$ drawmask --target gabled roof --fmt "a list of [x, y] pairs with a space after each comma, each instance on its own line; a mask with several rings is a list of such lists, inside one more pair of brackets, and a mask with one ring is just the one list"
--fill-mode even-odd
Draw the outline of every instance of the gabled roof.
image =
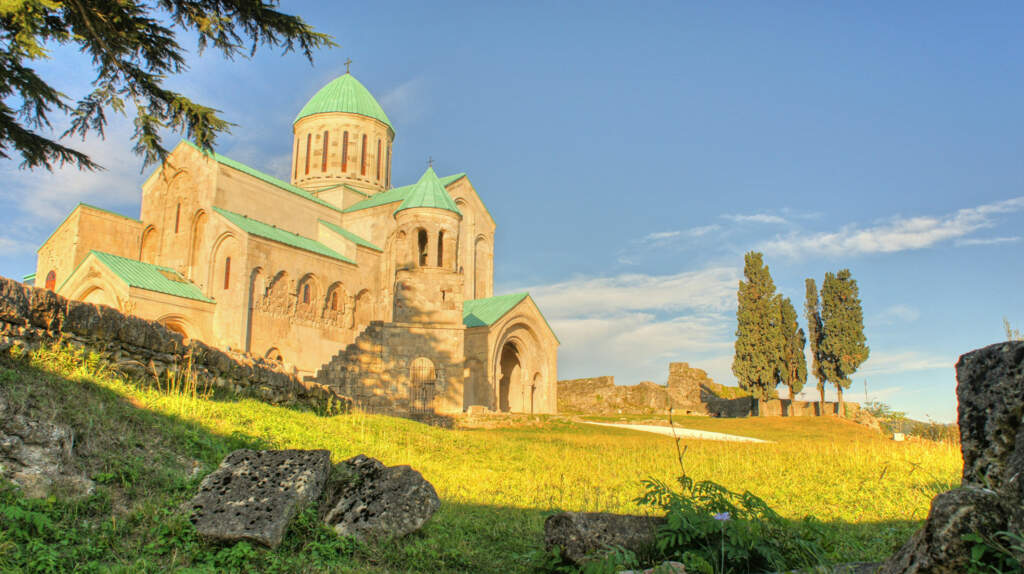
[[428, 167], [417, 183], [412, 186], [405, 199], [394, 213], [413, 208], [432, 208], [446, 210], [462, 215], [455, 203], [432, 168]]
[[213, 210], [241, 229], [246, 233], [281, 243], [293, 247], [349, 263], [355, 264], [356, 262], [333, 250], [318, 241], [296, 234], [234, 212], [213, 206]]
[[383, 249], [353, 233], [337, 225], [323, 220], [318, 221], [332, 231], [359, 245], [383, 252]]
[[[350, 212], [357, 211], [391, 203], [404, 201], [413, 189], [416, 184], [404, 186], [395, 188], [373, 195], [366, 199], [355, 204], [344, 210], [346, 212]], [[467, 176], [464, 172], [451, 175], [439, 178], [442, 186], [446, 187], [459, 180]]]
[[313, 114], [337, 112], [357, 114], [376, 119], [387, 125], [393, 132], [394, 128], [378, 102], [363, 85], [350, 74], [346, 73], [330, 82], [318, 91], [305, 105], [298, 114], [293, 123]]
[[83, 207], [91, 209], [115, 216], [135, 222], [141, 223], [141, 220], [124, 215], [107, 209], [101, 208], [90, 204], [84, 203], [79, 203], [76, 207]]
[[336, 211], [342, 211], [338, 207], [318, 198], [304, 189], [295, 186], [239, 162], [226, 157], [216, 152], [208, 152], [191, 142], [183, 140], [184, 143], [216, 161], [222, 165], [226, 166], [256, 178], [264, 182], [299, 196], [305, 199]]
[[[141, 289], [199, 301], [213, 303], [214, 301], [204, 295], [199, 288], [173, 269], [119, 256], [96, 250], [92, 250], [83, 262], [91, 256], [106, 267], [129, 286]], [[62, 284], [61, 288], [74, 275], [73, 271]]]
[[[517, 293], [463, 301], [463, 324], [468, 328], [488, 326], [498, 321], [523, 301], [531, 296], [526, 292]], [[557, 342], [558, 338], [538, 307], [538, 312]]]

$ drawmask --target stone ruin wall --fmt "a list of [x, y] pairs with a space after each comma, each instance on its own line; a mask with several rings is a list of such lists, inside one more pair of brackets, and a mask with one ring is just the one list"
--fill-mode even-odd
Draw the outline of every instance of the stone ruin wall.
[[[759, 413], [766, 416], [819, 416], [820, 404], [815, 402], [780, 399], [756, 400], [750, 397], [721, 398], [718, 394], [724, 386], [715, 383], [703, 370], [691, 367], [686, 362], [674, 362], [669, 364], [668, 384], [662, 385], [647, 381], [634, 385], [615, 386], [614, 376], [607, 376], [558, 381], [558, 412], [597, 414], [636, 414], [667, 415], [670, 405], [674, 414], [704, 415], [729, 418], [755, 416]], [[854, 416], [861, 410], [858, 403], [846, 401], [847, 416]], [[837, 414], [839, 405], [835, 402], [825, 402], [825, 414]]]
[[191, 365], [201, 386], [209, 385], [275, 404], [302, 404], [320, 412], [336, 408], [347, 409], [351, 401], [325, 386], [301, 381], [275, 363], [223, 351], [194, 339], [188, 342], [159, 323], [124, 314], [110, 307], [66, 299], [46, 289], [31, 287], [0, 275], [0, 352], [6, 352], [16, 344], [29, 349], [60, 342], [97, 352], [120, 372], [136, 378], [161, 377], [169, 372], [179, 372]]

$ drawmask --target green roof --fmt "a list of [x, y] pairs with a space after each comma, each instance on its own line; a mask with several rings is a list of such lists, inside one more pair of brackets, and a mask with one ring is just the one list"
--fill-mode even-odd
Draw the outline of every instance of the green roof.
[[203, 295], [199, 288], [173, 269], [143, 262], [99, 251], [93, 250], [89, 253], [131, 287], [142, 289], [205, 302], [213, 303], [213, 300]]
[[340, 184], [346, 189], [354, 192], [365, 197], [370, 197], [371, 195], [363, 191], [348, 184]]
[[346, 73], [332, 81], [318, 91], [304, 106], [295, 119], [295, 123], [305, 117], [320, 113], [342, 112], [361, 115], [381, 121], [394, 131], [392, 124], [377, 101], [363, 85], [350, 74]]
[[527, 292], [518, 293], [464, 301], [463, 306], [463, 324], [468, 327], [475, 327], [491, 325], [506, 314], [528, 296]]
[[[416, 184], [394, 188], [371, 196], [367, 199], [357, 203], [344, 210], [346, 212], [352, 212], [388, 204], [405, 200], [416, 185]], [[439, 179], [443, 187], [446, 187], [466, 176], [465, 172], [447, 176]]]
[[353, 233], [337, 225], [323, 220], [319, 220], [320, 223], [324, 225], [329, 229], [339, 234], [353, 242], [359, 245], [383, 252], [383, 249]]
[[432, 167], [428, 167], [417, 183], [413, 185], [406, 197], [395, 212], [396, 214], [400, 211], [413, 208], [433, 208], [447, 210], [461, 215], [454, 201], [448, 193], [444, 185], [437, 176]]
[[355, 262], [317, 241], [276, 227], [256, 220], [240, 214], [217, 207], [213, 207], [214, 210], [247, 233], [307, 251], [349, 263], [355, 264]]
[[30, 274], [26, 275], [23, 277], [23, 281], [27, 281], [34, 280], [36, 276], [35, 272]]
[[336, 211], [342, 211], [338, 207], [318, 198], [304, 189], [295, 186], [241, 163], [226, 157], [216, 152], [208, 152], [191, 142], [184, 140], [185, 143], [221, 164], [261, 180], [274, 186], [299, 196], [313, 202]]
[[[466, 327], [475, 327], [488, 326], [496, 322], [529, 296], [527, 292], [517, 293], [463, 301], [463, 322]], [[541, 312], [541, 317], [558, 342], [558, 338]]]

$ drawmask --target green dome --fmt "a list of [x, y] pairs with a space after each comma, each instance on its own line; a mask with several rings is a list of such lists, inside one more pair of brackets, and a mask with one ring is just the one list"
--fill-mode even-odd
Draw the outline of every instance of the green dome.
[[364, 86], [350, 74], [345, 74], [335, 79], [322, 88], [309, 100], [296, 117], [295, 122], [305, 117], [315, 114], [337, 112], [357, 114], [379, 120], [388, 126], [393, 133], [394, 129], [385, 113], [376, 100]]

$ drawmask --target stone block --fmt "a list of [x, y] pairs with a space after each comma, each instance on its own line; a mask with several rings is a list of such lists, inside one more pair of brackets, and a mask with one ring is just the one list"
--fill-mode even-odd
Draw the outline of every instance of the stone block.
[[590, 559], [598, 558], [612, 546], [618, 546], [640, 555], [648, 554], [654, 549], [656, 542], [656, 529], [666, 521], [663, 517], [624, 515], [601, 513], [563, 512], [547, 517], [544, 527], [546, 548], [560, 547], [564, 557], [579, 565]]
[[257, 451], [242, 449], [230, 453], [217, 469], [202, 481], [198, 493], [187, 505], [192, 511], [191, 519], [200, 535], [208, 538], [230, 542], [248, 540], [274, 548], [280, 544], [290, 521], [305, 505], [319, 499], [330, 470], [330, 455], [328, 450], [293, 450]]

